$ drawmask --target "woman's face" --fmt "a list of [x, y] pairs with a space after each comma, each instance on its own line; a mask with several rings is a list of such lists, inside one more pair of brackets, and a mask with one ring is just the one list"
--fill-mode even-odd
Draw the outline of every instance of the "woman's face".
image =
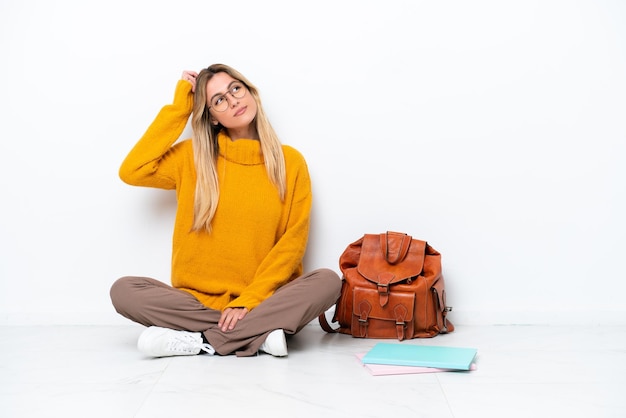
[[239, 132], [242, 136], [251, 129], [251, 125], [257, 113], [257, 105], [255, 100], [244, 84], [233, 78], [228, 73], [220, 72], [212, 76], [206, 85], [207, 101], [213, 119], [218, 122], [223, 126], [231, 133]]

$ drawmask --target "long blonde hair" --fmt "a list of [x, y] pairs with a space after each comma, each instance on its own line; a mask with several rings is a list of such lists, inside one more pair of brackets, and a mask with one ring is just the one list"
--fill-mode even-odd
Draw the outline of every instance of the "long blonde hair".
[[192, 142], [197, 179], [195, 191], [193, 231], [204, 230], [211, 232], [211, 223], [217, 208], [220, 193], [217, 169], [217, 159], [219, 155], [219, 147], [217, 136], [224, 127], [219, 124], [215, 125], [211, 123], [211, 117], [207, 102], [206, 87], [208, 82], [215, 74], [223, 72], [244, 84], [257, 103], [257, 113], [254, 122], [258, 135], [267, 173], [270, 180], [276, 187], [281, 201], [284, 201], [286, 190], [286, 174], [284, 157], [280, 140], [268, 120], [263, 110], [258, 90], [240, 73], [234, 69], [224, 64], [213, 64], [200, 72], [196, 79], [193, 110], [191, 123], [193, 132]]

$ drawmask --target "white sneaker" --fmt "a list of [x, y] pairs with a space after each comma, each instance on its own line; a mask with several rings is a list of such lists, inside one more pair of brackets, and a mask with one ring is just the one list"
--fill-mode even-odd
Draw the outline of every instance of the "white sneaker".
[[180, 331], [161, 327], [151, 326], [146, 329], [140, 336], [138, 342], [138, 349], [145, 354], [154, 357], [159, 357], [185, 355], [196, 355], [203, 351], [213, 355], [216, 351], [208, 344], [203, 342], [202, 336], [200, 332], [196, 332]]
[[268, 334], [266, 339], [259, 349], [264, 352], [273, 356], [279, 357], [288, 356], [285, 334], [282, 329], [276, 329]]

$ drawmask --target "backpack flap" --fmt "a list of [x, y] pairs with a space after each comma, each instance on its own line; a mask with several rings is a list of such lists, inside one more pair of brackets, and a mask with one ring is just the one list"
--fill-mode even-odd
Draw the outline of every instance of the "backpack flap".
[[380, 298], [380, 305], [385, 306], [388, 301], [390, 285], [401, 282], [409, 282], [421, 274], [423, 269], [426, 247], [426, 241], [413, 240], [411, 236], [403, 233], [388, 232], [384, 234], [366, 234], [363, 239], [360, 257], [357, 269], [358, 273], [377, 287]]

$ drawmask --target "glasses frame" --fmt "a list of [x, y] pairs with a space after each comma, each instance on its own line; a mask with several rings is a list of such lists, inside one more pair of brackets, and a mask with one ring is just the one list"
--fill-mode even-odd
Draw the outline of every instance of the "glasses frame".
[[[211, 104], [215, 100], [222, 98], [225, 99], [228, 104], [223, 110], [219, 110], [212, 105], [212, 104], [208, 106], [208, 109], [212, 109], [216, 112], [220, 113], [225, 112], [229, 108], [231, 104], [228, 95], [229, 95], [234, 99], [239, 99], [244, 98], [248, 90], [246, 85], [240, 81], [236, 80], [231, 82], [227, 91], [214, 97], [211, 101]], [[241, 93], [238, 97], [232, 92], [233, 88], [238, 86], [242, 87], [241, 88]]]

